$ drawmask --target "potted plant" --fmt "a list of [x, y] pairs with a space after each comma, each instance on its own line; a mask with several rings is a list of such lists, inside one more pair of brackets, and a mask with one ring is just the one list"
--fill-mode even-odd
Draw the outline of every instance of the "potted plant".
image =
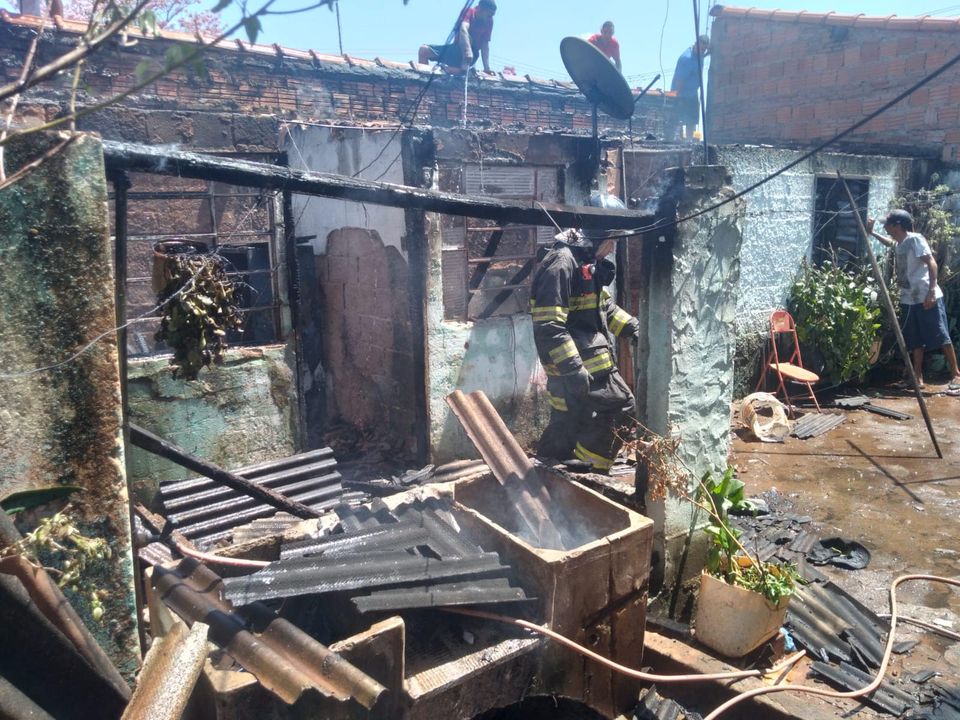
[[705, 568], [702, 573], [695, 617], [695, 634], [698, 641], [728, 657], [740, 657], [761, 645], [776, 634], [783, 623], [789, 600], [801, 578], [792, 564], [762, 562], [749, 554], [739, 541], [740, 532], [729, 523], [729, 510], [738, 507], [750, 507], [744, 496], [744, 484], [734, 476], [733, 468], [728, 468], [719, 480], [709, 471], [700, 482], [694, 503], [708, 513], [711, 522], [706, 529], [710, 542]]

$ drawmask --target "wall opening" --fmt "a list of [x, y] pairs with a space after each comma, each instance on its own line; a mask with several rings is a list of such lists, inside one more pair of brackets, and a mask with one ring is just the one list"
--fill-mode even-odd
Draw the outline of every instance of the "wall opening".
[[[540, 249], [552, 245], [555, 231], [551, 228], [514, 224], [500, 225], [496, 222], [470, 218], [444, 216], [442, 223], [443, 252], [442, 257], [444, 316], [446, 320], [470, 321], [528, 312], [530, 289]], [[555, 166], [486, 166], [478, 164], [441, 169], [441, 189], [460, 193], [534, 202], [562, 202], [561, 169]]]
[[[130, 187], [127, 192], [127, 219], [126, 318], [137, 319], [128, 329], [127, 352], [132, 358], [168, 352], [168, 348], [154, 337], [160, 322], [156, 296], [151, 283], [154, 243], [166, 240], [183, 240], [203, 243], [226, 259], [230, 275], [238, 286], [239, 305], [245, 318], [243, 332], [231, 332], [227, 339], [232, 346], [266, 345], [282, 341], [284, 332], [285, 282], [280, 278], [282, 240], [278, 218], [282, 215], [278, 193], [206, 180], [196, 180], [144, 173], [129, 173]], [[275, 157], [242, 155], [245, 160], [274, 161]], [[111, 205], [115, 195], [110, 192]]]
[[[815, 265], [820, 265], [827, 261], [856, 270], [862, 265], [866, 252], [859, 230], [857, 220], [852, 211], [844, 185], [835, 177], [817, 177], [816, 182], [816, 201], [814, 219], [814, 234], [812, 254], [812, 260]], [[867, 211], [869, 196], [869, 179], [846, 180], [856, 202], [858, 211], [865, 216]]]

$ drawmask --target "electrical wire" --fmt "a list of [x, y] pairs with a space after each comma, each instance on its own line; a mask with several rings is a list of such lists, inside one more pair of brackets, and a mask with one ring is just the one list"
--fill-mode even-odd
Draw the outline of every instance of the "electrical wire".
[[458, 608], [441, 608], [447, 612], [510, 624], [542, 635], [578, 653], [626, 676], [646, 682], [667, 683], [686, 683], [757, 678], [779, 674], [791, 667], [805, 655], [805, 650], [789, 656], [766, 671], [754, 670], [732, 671], [719, 673], [676, 675], [663, 675], [645, 672], [619, 664], [544, 626], [524, 620], [483, 611]]
[[[387, 148], [392, 144], [407, 122], [411, 128], [416, 118], [416, 114], [427, 92], [438, 73], [441, 63], [437, 61], [428, 77], [427, 81], [416, 97], [410, 110], [401, 117], [400, 124], [396, 127], [388, 140], [372, 160], [351, 177], [359, 177], [382, 157]], [[461, 24], [461, 19], [472, 5], [474, 0], [466, 0], [451, 31], [447, 37], [446, 45], [450, 44], [455, 38]], [[375, 181], [382, 179], [402, 155], [402, 148], [396, 156], [378, 176]]]
[[842, 131], [808, 151], [778, 170], [768, 175], [744, 189], [708, 207], [678, 219], [661, 222], [655, 222], [650, 225], [608, 236], [617, 239], [668, 229], [710, 213], [743, 197], [809, 159], [833, 144], [854, 132], [891, 108], [960, 62], [960, 53], [936, 70], [924, 77], [876, 110]]
[[175, 539], [171, 538], [172, 543], [180, 554], [191, 557], [204, 562], [235, 567], [252, 568], [260, 569], [270, 565], [271, 561], [262, 561], [239, 558], [226, 557], [193, 549], [179, 542]]

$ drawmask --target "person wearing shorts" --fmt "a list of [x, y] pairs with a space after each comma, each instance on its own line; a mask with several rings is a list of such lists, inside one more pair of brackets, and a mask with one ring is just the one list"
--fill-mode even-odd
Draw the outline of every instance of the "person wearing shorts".
[[476, 7], [465, 10], [458, 20], [455, 41], [444, 45], [422, 45], [419, 51], [419, 63], [424, 65], [430, 62], [438, 62], [449, 74], [462, 74], [475, 64], [478, 58], [482, 56], [484, 72], [492, 75], [489, 63], [489, 43], [492, 36], [493, 19], [497, 9], [495, 0], [479, 0]]
[[942, 289], [937, 285], [938, 267], [927, 241], [923, 235], [913, 231], [913, 217], [905, 210], [894, 210], [885, 218], [884, 229], [890, 236], [885, 236], [873, 231], [874, 219], [868, 219], [868, 231], [884, 244], [895, 248], [896, 275], [900, 293], [902, 331], [907, 348], [911, 353], [913, 366], [919, 385], [923, 385], [923, 358], [926, 349], [942, 349], [951, 373], [949, 391], [960, 392], [960, 371], [955, 350], [950, 337]]

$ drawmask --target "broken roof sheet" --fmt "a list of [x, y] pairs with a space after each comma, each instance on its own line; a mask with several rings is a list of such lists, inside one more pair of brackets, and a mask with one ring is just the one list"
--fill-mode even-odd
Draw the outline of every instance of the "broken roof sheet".
[[715, 18], [763, 20], [798, 23], [849, 26], [860, 28], [892, 30], [960, 31], [960, 17], [952, 18], [937, 18], [926, 15], [914, 17], [901, 17], [896, 15], [882, 16], [872, 16], [861, 13], [854, 15], [842, 14], [834, 12], [819, 13], [806, 11], [794, 11], [753, 7], [745, 8], [717, 5], [710, 12]]

